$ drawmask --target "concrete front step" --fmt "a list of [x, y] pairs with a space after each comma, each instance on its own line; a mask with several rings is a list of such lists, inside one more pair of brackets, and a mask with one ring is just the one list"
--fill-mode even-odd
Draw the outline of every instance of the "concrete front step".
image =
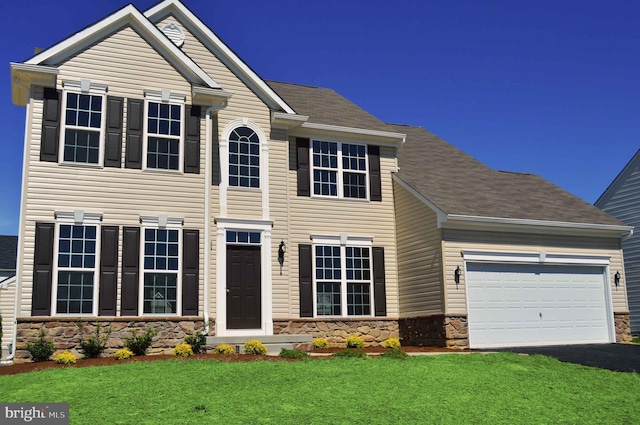
[[267, 349], [269, 355], [278, 355], [282, 348], [293, 349], [299, 344], [310, 344], [312, 341], [312, 337], [307, 335], [294, 335], [281, 334], [277, 335], [230, 336], [210, 336], [206, 337], [206, 342], [207, 346], [214, 347], [221, 344], [227, 344], [235, 347], [237, 352], [244, 353], [244, 344], [248, 341], [253, 340], [257, 340], [263, 343]]

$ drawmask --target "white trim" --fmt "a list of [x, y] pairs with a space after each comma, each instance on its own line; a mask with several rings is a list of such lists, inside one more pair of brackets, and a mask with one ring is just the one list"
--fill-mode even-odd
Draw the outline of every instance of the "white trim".
[[[369, 154], [369, 146], [365, 143], [343, 141], [327, 138], [311, 138], [309, 144], [309, 159], [310, 197], [315, 198], [321, 198], [340, 199], [360, 201], [370, 201], [370, 177]], [[336, 153], [337, 151], [337, 168], [330, 167], [314, 166], [314, 142], [320, 142], [333, 143], [337, 144]], [[362, 146], [365, 148], [365, 170], [359, 170], [345, 169], [343, 166], [343, 161], [342, 146], [345, 144], [349, 145]], [[314, 170], [336, 172], [336, 196], [330, 195], [315, 194], [314, 188], [315, 184], [314, 174]], [[344, 197], [344, 173], [363, 174], [365, 177], [365, 198], [353, 197]]]
[[55, 211], [54, 214], [56, 221], [65, 224], [72, 224], [81, 225], [85, 224], [90, 225], [99, 225], [103, 218], [103, 213], [98, 213], [86, 212], [82, 210], [75, 210], [73, 211]]
[[[182, 173], [184, 169], [185, 130], [186, 112], [185, 101], [186, 95], [179, 93], [172, 92], [166, 89], [159, 90], [151, 89], [144, 89], [145, 95], [143, 117], [143, 136], [142, 169], [146, 171], [176, 173]], [[164, 138], [174, 140], [178, 140], [179, 146], [179, 150], [178, 169], [149, 168], [147, 162], [147, 158], [149, 139], [150, 135], [148, 131], [149, 111], [149, 103], [176, 105], [180, 107], [180, 136], [154, 133], [150, 137]], [[160, 113], [157, 118], [160, 119]]]
[[171, 91], [167, 89], [144, 89], [144, 95], [147, 100], [158, 103], [163, 103], [184, 104], [186, 100], [186, 94], [179, 93]]
[[309, 116], [293, 114], [289, 114], [275, 111], [272, 112], [271, 121], [272, 125], [277, 126], [282, 126], [285, 128], [289, 129], [298, 127], [309, 119]]
[[388, 144], [398, 148], [405, 142], [406, 134], [400, 133], [383, 131], [349, 127], [315, 123], [307, 122], [303, 122], [300, 126], [300, 128], [314, 131], [315, 133], [319, 132], [330, 133], [344, 133], [352, 135], [365, 136], [375, 138], [378, 143], [383, 144]]
[[314, 244], [323, 245], [339, 245], [343, 246], [347, 245], [357, 247], [371, 247], [373, 243], [373, 236], [353, 236], [342, 233], [338, 235], [311, 235], [310, 237]]
[[143, 227], [163, 228], [172, 229], [182, 229], [184, 224], [184, 217], [172, 217], [159, 215], [157, 216], [140, 216], [140, 222]]
[[56, 87], [56, 82], [59, 69], [46, 66], [34, 65], [10, 62], [12, 85], [12, 102], [17, 106], [29, 106], [30, 88], [33, 84], [47, 87]]
[[[216, 274], [216, 316], [215, 327], [217, 336], [239, 336], [262, 335], [273, 335], [273, 301], [271, 251], [272, 239], [271, 229], [274, 222], [267, 220], [237, 219], [219, 218], [215, 220], [217, 225]], [[261, 232], [261, 328], [245, 330], [227, 329], [226, 276], [227, 253], [226, 233], [228, 231], [243, 231], [252, 230]]]
[[236, 128], [243, 126], [247, 127], [254, 131], [258, 137], [259, 141], [260, 159], [260, 175], [259, 182], [260, 186], [257, 190], [261, 190], [262, 216], [263, 220], [269, 220], [269, 149], [268, 140], [265, 133], [259, 125], [248, 118], [244, 117], [232, 121], [227, 124], [222, 133], [219, 143], [220, 173], [219, 198], [220, 210], [219, 216], [224, 218], [227, 214], [228, 198], [228, 191], [230, 188], [237, 189], [244, 189], [243, 187], [229, 186], [229, 138], [232, 131]]
[[528, 226], [571, 229], [576, 231], [583, 230], [602, 231], [622, 233], [631, 231], [634, 227], [630, 226], [618, 225], [610, 225], [590, 223], [561, 222], [557, 221], [539, 220], [524, 219], [493, 217], [473, 216], [452, 214], [448, 214], [446, 222], [442, 223], [442, 228], [451, 228], [455, 227], [457, 223], [472, 223], [476, 225], [497, 226]]
[[551, 265], [575, 265], [604, 267], [609, 265], [611, 257], [604, 255], [569, 254], [553, 253], [549, 253], [545, 251], [531, 252], [497, 251], [463, 250], [462, 255], [465, 262], [502, 263], [532, 264]]
[[272, 109], [281, 109], [290, 114], [295, 114], [294, 110], [229, 48], [196, 16], [179, 1], [175, 0], [165, 0], [144, 12], [145, 16], [154, 23], [172, 13], [173, 17], [177, 20], [214, 54], [253, 91], [260, 95]]
[[[104, 95], [108, 90], [108, 85], [106, 84], [96, 83], [90, 80], [84, 79], [80, 80], [63, 80], [62, 83], [63, 88], [71, 91], [80, 93], [85, 94], [100, 95]], [[106, 107], [101, 110], [106, 111]]]
[[36, 55], [24, 63], [31, 65], [56, 65], [96, 42], [114, 33], [119, 29], [129, 25], [140, 33], [147, 42], [158, 51], [170, 63], [181, 73], [189, 76], [192, 83], [202, 83], [213, 88], [219, 88], [219, 85], [179, 48], [158, 28], [153, 24], [134, 6], [130, 4], [92, 25]]

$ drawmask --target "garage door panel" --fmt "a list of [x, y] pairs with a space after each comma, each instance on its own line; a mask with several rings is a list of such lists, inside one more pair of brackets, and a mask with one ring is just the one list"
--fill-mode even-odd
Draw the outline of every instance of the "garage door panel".
[[609, 320], [607, 313], [604, 272], [601, 267], [483, 264], [471, 264], [467, 265], [467, 291], [470, 344], [476, 348], [523, 345], [545, 345], [570, 343], [609, 342]]

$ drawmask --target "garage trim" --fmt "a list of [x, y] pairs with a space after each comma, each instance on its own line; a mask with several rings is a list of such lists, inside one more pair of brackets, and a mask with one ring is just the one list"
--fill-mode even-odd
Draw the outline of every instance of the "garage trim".
[[501, 264], [546, 265], [553, 266], [558, 265], [592, 267], [601, 269], [604, 275], [605, 295], [605, 307], [608, 321], [607, 325], [609, 340], [612, 343], [616, 341], [615, 336], [615, 328], [609, 266], [611, 257], [606, 255], [567, 254], [549, 253], [543, 250], [536, 252], [483, 251], [481, 250], [462, 250], [461, 254], [464, 260], [464, 268], [465, 296], [468, 314], [469, 297], [467, 280], [467, 263]]

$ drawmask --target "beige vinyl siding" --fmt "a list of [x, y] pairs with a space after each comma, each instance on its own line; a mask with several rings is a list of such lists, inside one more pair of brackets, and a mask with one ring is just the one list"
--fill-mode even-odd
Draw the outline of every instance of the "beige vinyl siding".
[[447, 297], [446, 314], [466, 314], [466, 297], [465, 276], [463, 275], [457, 289], [453, 278], [454, 270], [458, 265], [463, 270], [463, 259], [460, 251], [469, 250], [475, 250], [504, 252], [537, 253], [543, 250], [548, 254], [601, 255], [610, 256], [609, 277], [614, 312], [627, 312], [626, 292], [624, 286], [615, 287], [613, 276], [617, 270], [622, 270], [622, 253], [619, 239], [613, 239], [588, 237], [557, 236], [538, 234], [523, 234], [491, 232], [449, 230], [443, 230], [443, 247], [446, 276], [446, 287]]
[[[201, 174], [186, 174], [153, 170], [138, 170], [124, 168], [126, 136], [123, 140], [122, 168], [106, 168], [41, 162], [39, 158], [43, 103], [41, 88], [32, 97], [31, 139], [28, 151], [28, 169], [24, 224], [24, 262], [20, 265], [24, 284], [20, 299], [19, 316], [29, 316], [31, 306], [35, 222], [54, 222], [54, 211], [68, 211], [81, 210], [103, 214], [102, 225], [129, 226], [140, 226], [140, 215], [184, 217], [184, 229], [200, 229], [202, 246], [204, 218], [204, 142], [201, 151]], [[75, 56], [59, 66], [59, 85], [64, 79], [78, 80], [83, 78], [108, 85], [108, 94], [128, 98], [144, 99], [144, 88], [166, 89], [187, 95], [186, 103], [190, 102], [191, 85], [131, 28], [125, 28]], [[202, 280], [203, 249], [201, 245], [200, 258]], [[205, 123], [203, 118], [201, 132], [204, 139]], [[126, 102], [125, 98], [124, 128], [126, 128]]]
[[262, 208], [262, 189], [254, 189], [229, 187], [227, 194], [227, 203], [228, 201], [227, 213], [228, 217], [236, 217], [260, 219], [263, 219]]
[[394, 182], [394, 191], [396, 222], [396, 231], [398, 255], [398, 276], [400, 317], [413, 317], [444, 313], [444, 300], [442, 270], [441, 236], [437, 224], [436, 213], [399, 184]]
[[[297, 196], [297, 170], [288, 170], [289, 206], [289, 249], [294, 253], [286, 259], [290, 261], [291, 307], [291, 317], [299, 317], [298, 260], [298, 244], [311, 244], [310, 235], [326, 235], [337, 236], [344, 232], [351, 236], [366, 236], [373, 237], [373, 246], [384, 247], [385, 261], [387, 307], [387, 317], [397, 318], [399, 314], [395, 234], [395, 222], [391, 173], [395, 171], [395, 149], [390, 147], [380, 147], [380, 156], [382, 183], [382, 202]], [[295, 138], [290, 138], [290, 149], [295, 149]], [[295, 154], [289, 156], [295, 159]], [[278, 317], [274, 311], [274, 318]]]
[[0, 289], [0, 316], [2, 316], [2, 330], [3, 334], [0, 345], [1, 354], [8, 354], [8, 345], [13, 342], [14, 324], [14, 308], [16, 284], [15, 281], [8, 284], [6, 289]]

